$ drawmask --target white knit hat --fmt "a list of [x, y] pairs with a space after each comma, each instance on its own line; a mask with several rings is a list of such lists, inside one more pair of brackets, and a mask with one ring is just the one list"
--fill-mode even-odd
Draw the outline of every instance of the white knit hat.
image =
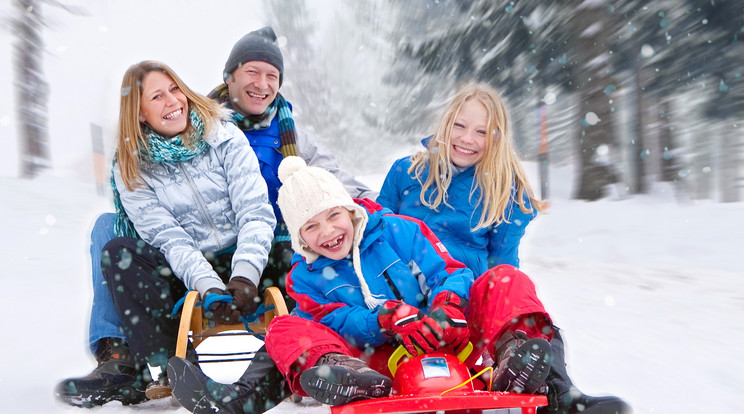
[[279, 188], [277, 201], [291, 237], [292, 248], [304, 257], [308, 264], [313, 263], [320, 255], [310, 249], [306, 243], [301, 239], [300, 232], [301, 227], [317, 214], [335, 207], [343, 207], [352, 213], [352, 220], [354, 227], [354, 237], [352, 243], [352, 260], [367, 306], [372, 309], [383, 303], [384, 299], [377, 299], [373, 297], [363, 276], [360, 263], [359, 247], [366, 225], [368, 217], [364, 208], [355, 203], [342, 184], [333, 174], [321, 168], [308, 166], [302, 158], [295, 156], [289, 156], [282, 161], [278, 169], [278, 176], [283, 185]]

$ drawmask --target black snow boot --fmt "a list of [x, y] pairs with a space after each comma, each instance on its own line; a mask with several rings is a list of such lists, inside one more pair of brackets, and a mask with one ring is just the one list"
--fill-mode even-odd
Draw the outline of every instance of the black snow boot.
[[[160, 371], [156, 380], [155, 379], [147, 385], [145, 393], [149, 400], [153, 400], [165, 398], [172, 396], [171, 384], [167, 374], [167, 365], [168, 359], [162, 355], [154, 355], [148, 360], [149, 364], [160, 369]], [[186, 351], [186, 360], [195, 365], [198, 370], [199, 364], [198, 359], [198, 355], [191, 341], [188, 341]]]
[[548, 386], [548, 406], [537, 408], [537, 414], [632, 414], [632, 408], [620, 398], [613, 396], [594, 397], [583, 394], [572, 382], [567, 373], [565, 359], [564, 344], [560, 332], [556, 329], [555, 337], [550, 343], [554, 358], [551, 366], [551, 370], [546, 382]]
[[168, 376], [172, 389], [172, 394], [183, 407], [196, 414], [212, 413], [247, 414], [260, 414], [274, 407], [291, 394], [284, 378], [266, 352], [264, 347], [258, 351], [245, 372], [238, 381], [232, 384], [222, 384], [214, 381], [205, 375], [199, 367], [184, 359], [176, 357], [170, 358], [168, 365]]
[[337, 406], [360, 400], [389, 396], [392, 385], [392, 380], [368, 367], [364, 361], [339, 353], [329, 353], [321, 356], [313, 368], [305, 370], [300, 377], [301, 388], [310, 396], [321, 403]]
[[494, 374], [494, 378], [491, 389], [495, 391], [503, 391], [515, 393], [538, 394], [544, 394], [548, 391], [545, 382], [549, 374], [552, 355], [549, 342], [544, 339], [540, 338], [529, 339], [523, 331], [507, 331], [499, 339], [494, 346], [494, 353], [497, 363]]
[[103, 405], [111, 401], [120, 401], [123, 405], [136, 404], [146, 401], [145, 391], [146, 385], [150, 380], [150, 374], [147, 365], [140, 369], [134, 361], [129, 348], [123, 340], [115, 338], [102, 338], [99, 343], [96, 355], [98, 365], [91, 373], [83, 377], [65, 379], [58, 384], [55, 389], [55, 394], [58, 399], [71, 405], [89, 408], [94, 406]]

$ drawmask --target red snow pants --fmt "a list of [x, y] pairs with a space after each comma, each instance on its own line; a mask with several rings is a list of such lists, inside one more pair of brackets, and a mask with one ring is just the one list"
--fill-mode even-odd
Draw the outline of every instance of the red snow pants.
[[387, 366], [387, 362], [394, 349], [389, 345], [385, 344], [374, 348], [374, 353], [366, 352], [357, 348], [350, 344], [334, 331], [322, 324], [293, 315], [287, 315], [274, 318], [268, 327], [265, 342], [267, 351], [281, 373], [286, 377], [293, 394], [306, 395], [299, 383], [300, 374], [305, 370], [314, 366], [319, 358], [325, 353], [339, 353], [362, 359], [372, 368], [385, 375], [392, 377]]
[[[523, 330], [528, 337], [553, 339], [552, 321], [537, 296], [534, 284], [528, 276], [511, 265], [501, 265], [488, 270], [476, 280], [471, 288], [468, 308], [466, 314], [470, 332], [470, 340], [476, 348], [466, 363], [472, 366], [485, 349], [494, 356], [493, 345], [505, 331]], [[385, 375], [391, 376], [387, 366], [387, 360], [394, 349], [389, 345], [378, 346], [371, 355], [351, 345], [334, 331], [322, 324], [292, 315], [287, 315], [274, 318], [268, 328], [265, 343], [267, 351], [279, 370], [287, 379], [293, 393], [306, 395], [302, 390], [299, 381], [300, 374], [306, 369], [313, 367], [321, 355], [334, 352], [356, 357], [366, 361], [370, 367]]]
[[490, 269], [476, 279], [470, 290], [469, 304], [466, 313], [466, 317], [470, 332], [470, 340], [474, 346], [474, 350], [467, 362], [471, 366], [485, 350], [489, 350], [490, 355], [494, 355], [493, 345], [505, 331], [523, 330], [529, 338], [543, 338], [549, 341], [553, 338], [552, 322], [549, 315], [537, 295], [534, 283], [527, 275], [510, 265], [500, 265]]

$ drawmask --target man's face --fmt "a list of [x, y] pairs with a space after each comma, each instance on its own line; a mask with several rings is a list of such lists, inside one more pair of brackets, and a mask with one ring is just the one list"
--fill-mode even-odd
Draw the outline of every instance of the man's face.
[[227, 80], [230, 101], [233, 108], [244, 115], [261, 115], [274, 100], [279, 90], [279, 82], [280, 74], [278, 69], [271, 64], [261, 61], [251, 61], [244, 64], [237, 68]]

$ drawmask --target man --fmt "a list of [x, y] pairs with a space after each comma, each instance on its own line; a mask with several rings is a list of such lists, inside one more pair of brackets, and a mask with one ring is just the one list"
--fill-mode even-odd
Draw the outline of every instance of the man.
[[[222, 102], [235, 111], [233, 120], [243, 130], [259, 161], [262, 175], [268, 186], [269, 198], [277, 218], [277, 224], [268, 263], [262, 275], [259, 297], [267, 286], [279, 286], [284, 290], [284, 277], [289, 270], [292, 251], [287, 230], [276, 203], [279, 181], [277, 174], [278, 165], [285, 156], [298, 155], [310, 165], [324, 168], [339, 178], [353, 198], [374, 198], [377, 194], [339, 168], [334, 158], [311, 133], [294, 123], [291, 106], [279, 92], [284, 73], [283, 55], [275, 43], [276, 36], [272, 28], [265, 27], [243, 36], [234, 46], [226, 62], [223, 77], [224, 83], [213, 90], [209, 96]], [[126, 404], [136, 404], [146, 400], [145, 387], [150, 379], [147, 367], [134, 360], [119, 328], [121, 324], [101, 272], [100, 262], [103, 246], [114, 237], [114, 214], [109, 213], [99, 216], [92, 232], [91, 254], [94, 297], [89, 336], [91, 350], [99, 364], [89, 375], [62, 380], [55, 389], [56, 396], [61, 400], [72, 405], [90, 407], [116, 400]], [[270, 389], [273, 393], [267, 396], [268, 400], [277, 402], [288, 396], [282, 384], [283, 379], [262, 347], [242, 378], [231, 387], [233, 392], [244, 393], [255, 388]], [[168, 383], [163, 375], [158, 382], [147, 387], [150, 395], [161, 393]], [[295, 303], [285, 293], [285, 300], [290, 311]], [[269, 383], [272, 387], [258, 387], [259, 383]], [[184, 405], [191, 410], [197, 401]], [[255, 290], [245, 293], [256, 295]]]
[[[213, 90], [208, 96], [223, 102], [235, 111], [234, 121], [243, 130], [260, 162], [262, 174], [267, 183], [270, 201], [273, 205], [278, 224], [275, 233], [274, 246], [270, 255], [269, 264], [262, 276], [262, 283], [264, 288], [278, 281], [280, 287], [284, 288], [284, 276], [289, 270], [292, 251], [287, 230], [276, 202], [280, 183], [277, 174], [279, 164], [284, 157], [294, 155], [300, 156], [310, 165], [320, 167], [330, 172], [340, 179], [351, 196], [355, 198], [375, 198], [377, 194], [339, 168], [334, 158], [309, 131], [295, 124], [292, 115], [292, 107], [278, 91], [283, 81], [284, 66], [281, 52], [275, 43], [276, 36], [272, 28], [265, 27], [247, 34], [235, 44], [226, 62], [223, 75], [224, 83]], [[285, 293], [288, 309], [294, 308], [294, 301]]]

